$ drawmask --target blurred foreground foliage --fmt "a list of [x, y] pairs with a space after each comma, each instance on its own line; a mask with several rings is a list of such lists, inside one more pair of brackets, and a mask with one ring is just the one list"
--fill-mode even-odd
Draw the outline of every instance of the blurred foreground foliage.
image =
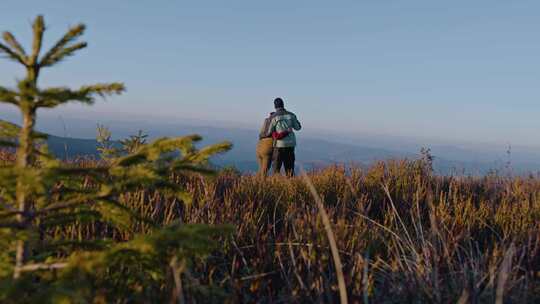
[[[97, 97], [104, 97], [122, 93], [125, 89], [123, 83], [101, 83], [73, 89], [65, 87], [40, 88], [38, 80], [44, 69], [53, 66], [87, 46], [86, 42], [77, 42], [86, 29], [83, 24], [72, 27], [46, 52], [42, 52], [43, 38], [46, 29], [43, 17], [39, 16], [33, 22], [32, 49], [28, 53], [10, 32], [3, 32], [4, 43], [0, 43], [0, 53], [26, 69], [26, 77], [18, 81], [16, 88], [0, 87], [0, 101], [17, 107], [21, 112], [22, 126], [0, 121], [0, 146], [14, 152], [13, 160], [3, 160], [0, 166], [0, 303], [35, 303], [40, 302], [67, 303], [184, 301], [185, 292], [207, 298], [211, 295], [222, 295], [221, 291], [199, 284], [192, 288], [185, 276], [194, 263], [200, 262], [216, 248], [216, 240], [226, 238], [233, 232], [229, 226], [188, 225], [178, 221], [164, 225], [140, 214], [121, 202], [122, 196], [146, 187], [158, 190], [164, 197], [186, 204], [191, 202], [190, 195], [182, 185], [170, 181], [169, 177], [180, 172], [195, 172], [206, 175], [214, 173], [208, 168], [208, 158], [229, 149], [230, 143], [223, 143], [196, 149], [194, 144], [202, 138], [196, 135], [174, 138], [160, 138], [148, 144], [143, 133], [122, 142], [126, 150], [119, 154], [111, 153], [105, 161], [90, 163], [84, 166], [58, 160], [49, 153], [45, 143], [46, 135], [34, 131], [38, 109], [55, 107], [74, 102], [92, 105]], [[144, 226], [144, 234], [134, 234], [120, 241], [115, 235], [131, 232], [136, 225]], [[107, 233], [95, 233], [96, 229]]]

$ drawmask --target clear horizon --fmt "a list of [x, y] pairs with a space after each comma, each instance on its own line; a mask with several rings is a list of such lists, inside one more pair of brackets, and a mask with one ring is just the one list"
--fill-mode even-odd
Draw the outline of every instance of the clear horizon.
[[[55, 115], [85, 115], [97, 121], [103, 116], [116, 116], [126, 120], [149, 113], [158, 117], [189, 117], [196, 120], [230, 122], [255, 127], [272, 108], [272, 98], [283, 96], [287, 107], [296, 113], [307, 129], [392, 135], [416, 138], [437, 138], [441, 140], [534, 146], [540, 123], [536, 116], [540, 111], [540, 41], [534, 38], [540, 27], [540, 3], [525, 1], [515, 3], [486, 1], [441, 3], [427, 1], [401, 2], [342, 2], [338, 5], [315, 1], [256, 3], [245, 1], [230, 3], [207, 1], [203, 3], [165, 2], [158, 6], [140, 2], [114, 1], [73, 2], [69, 1], [7, 1], [2, 2], [0, 31], [10, 30], [27, 47], [30, 35], [30, 21], [38, 14], [43, 14], [49, 27], [45, 40], [48, 46], [69, 26], [81, 22], [89, 27], [84, 39], [89, 42], [89, 48], [52, 70], [44, 71], [42, 85], [77, 85], [107, 81], [124, 81], [129, 89], [126, 94], [97, 104], [90, 112], [88, 107], [72, 106], [54, 111]], [[1, 60], [0, 86], [12, 86], [22, 72], [15, 64]], [[7, 113], [7, 106], [1, 105], [0, 113]]]

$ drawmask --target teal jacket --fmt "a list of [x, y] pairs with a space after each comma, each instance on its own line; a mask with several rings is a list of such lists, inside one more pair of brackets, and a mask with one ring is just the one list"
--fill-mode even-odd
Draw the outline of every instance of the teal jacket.
[[301, 125], [294, 113], [286, 111], [285, 109], [277, 109], [275, 113], [270, 117], [269, 129], [267, 134], [271, 134], [274, 132], [278, 132], [289, 131], [290, 133], [285, 137], [281, 139], [274, 141], [274, 147], [280, 148], [291, 147], [296, 147], [296, 139], [293, 130], [297, 131], [301, 129]]

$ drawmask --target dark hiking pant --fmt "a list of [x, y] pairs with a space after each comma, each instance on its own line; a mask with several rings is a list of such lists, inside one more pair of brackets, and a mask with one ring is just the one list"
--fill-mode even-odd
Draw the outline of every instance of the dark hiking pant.
[[288, 147], [284, 148], [274, 148], [273, 155], [273, 174], [279, 174], [283, 165], [285, 168], [285, 172], [287, 176], [294, 176], [295, 156], [294, 147]]

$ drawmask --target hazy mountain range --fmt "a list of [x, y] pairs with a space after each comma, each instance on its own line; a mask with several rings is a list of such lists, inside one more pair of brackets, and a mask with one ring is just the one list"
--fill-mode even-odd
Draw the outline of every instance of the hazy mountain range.
[[[434, 165], [437, 172], [443, 174], [483, 174], [492, 170], [503, 172], [510, 171], [520, 174], [540, 171], [540, 154], [533, 148], [494, 146], [483, 144], [462, 144], [448, 143], [438, 140], [421, 140], [378, 135], [344, 134], [311, 130], [300, 131], [298, 138], [297, 161], [305, 167], [320, 166], [339, 163], [367, 165], [376, 160], [404, 158], [417, 158], [421, 147], [429, 147], [435, 157]], [[254, 171], [257, 167], [255, 156], [255, 146], [257, 142], [258, 131], [255, 126], [251, 128], [225, 125], [210, 126], [203, 122], [180, 122], [167, 120], [137, 121], [106, 120], [98, 122], [109, 127], [113, 133], [113, 139], [121, 139], [142, 130], [152, 138], [164, 136], [178, 136], [196, 133], [204, 137], [202, 145], [228, 140], [234, 143], [234, 148], [229, 152], [215, 158], [213, 162], [221, 166], [234, 166], [243, 171]], [[57, 116], [42, 115], [38, 123], [38, 129], [51, 135], [48, 142], [51, 150], [59, 157], [73, 157], [79, 155], [97, 155], [95, 136], [97, 123], [90, 119], [63, 119]], [[12, 115], [0, 115], [0, 119], [17, 122]]]

